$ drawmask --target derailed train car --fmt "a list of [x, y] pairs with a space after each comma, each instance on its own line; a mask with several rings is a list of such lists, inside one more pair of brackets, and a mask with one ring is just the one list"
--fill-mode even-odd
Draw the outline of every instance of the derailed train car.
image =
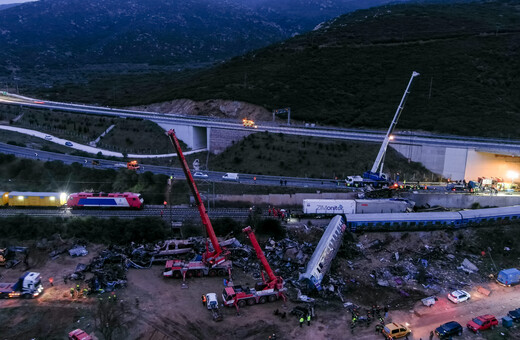
[[333, 217], [326, 229], [313, 254], [307, 265], [305, 273], [300, 274], [299, 280], [305, 282], [310, 290], [314, 289], [321, 290], [321, 282], [328, 271], [333, 260], [342, 242], [343, 234], [346, 228], [346, 219], [345, 215], [338, 215]]
[[2, 192], [2, 198], [1, 205], [6, 206], [20, 208], [58, 208], [62, 207], [79, 208], [106, 208], [139, 209], [144, 208], [144, 201], [139, 193], [123, 192], [125, 193], [73, 193], [69, 195], [65, 193], [51, 192], [23, 192], [13, 191], [11, 192]]

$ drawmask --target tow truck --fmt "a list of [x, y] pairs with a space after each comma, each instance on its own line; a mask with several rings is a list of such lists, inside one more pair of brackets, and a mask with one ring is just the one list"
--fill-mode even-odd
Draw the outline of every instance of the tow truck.
[[222, 294], [222, 298], [226, 306], [235, 306], [238, 312], [239, 308], [247, 305], [262, 304], [269, 302], [273, 302], [281, 298], [286, 302], [284, 282], [282, 276], [275, 276], [255, 236], [253, 231], [250, 226], [243, 229], [243, 232], [247, 234], [256, 252], [258, 258], [262, 264], [264, 269], [267, 274], [269, 280], [266, 279], [263, 272], [261, 272], [262, 282], [256, 283], [255, 288], [243, 287], [239, 285], [235, 286], [226, 287]]
[[41, 283], [41, 277], [40, 273], [32, 272], [27, 272], [21, 276], [17, 282], [11, 283], [0, 283], [0, 298], [16, 298], [21, 297], [26, 299], [30, 298], [34, 298], [42, 294], [43, 290], [43, 287]]
[[206, 243], [206, 249], [200, 261], [167, 260], [163, 275], [165, 277], [183, 278], [184, 282], [186, 277], [217, 276], [224, 276], [227, 274], [231, 277], [232, 262], [228, 259], [230, 252], [220, 246], [208, 215], [186, 160], [184, 156], [174, 130], [168, 131], [168, 136], [175, 149], [177, 154], [189, 186], [195, 200], [201, 219], [211, 243], [212, 249], [211, 251], [207, 240]]

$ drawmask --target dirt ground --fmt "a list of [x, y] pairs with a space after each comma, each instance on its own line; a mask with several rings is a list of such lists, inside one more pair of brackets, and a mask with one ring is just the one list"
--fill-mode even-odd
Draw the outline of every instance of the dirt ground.
[[144, 106], [130, 107], [129, 109], [141, 110], [153, 112], [168, 113], [191, 115], [199, 115], [223, 118], [235, 118], [238, 120], [244, 118], [252, 119], [256, 121], [272, 121], [272, 113], [260, 106], [244, 102], [216, 99], [197, 102], [189, 99], [179, 99], [161, 103], [151, 104]]
[[[501, 287], [487, 277], [488, 262], [475, 255], [469, 258], [479, 267], [480, 272], [468, 274], [457, 269], [462, 259], [471, 255], [455, 246], [462, 235], [442, 231], [408, 233], [370, 233], [355, 236], [349, 243], [359, 252], [348, 259], [341, 257], [336, 258], [331, 273], [333, 277], [343, 276], [347, 284], [342, 288], [344, 300], [366, 308], [373, 304], [390, 305], [390, 313], [385, 322], [408, 323], [413, 332], [408, 339], [428, 339], [429, 332], [443, 323], [454, 319], [464, 326], [474, 316], [491, 313], [500, 318], [510, 310], [520, 308], [519, 287]], [[217, 323], [212, 321], [210, 313], [201, 303], [201, 295], [212, 291], [220, 295], [224, 286], [222, 278], [193, 278], [187, 280], [188, 288], [181, 288], [181, 281], [162, 277], [163, 266], [157, 265], [147, 269], [128, 269], [128, 287], [116, 291], [118, 303], [125, 311], [124, 325], [114, 333], [113, 339], [265, 339], [274, 334], [280, 339], [383, 339], [381, 335], [374, 332], [375, 322], [368, 327], [358, 325], [351, 334], [350, 327], [351, 316], [337, 295], [316, 296], [316, 319], [300, 328], [297, 319], [289, 313], [297, 305], [305, 305], [294, 300], [277, 302], [244, 307], [238, 316], [235, 309], [222, 307], [225, 320]], [[89, 256], [74, 258], [65, 253], [52, 261], [47, 252], [32, 252], [29, 261], [29, 270], [41, 272], [45, 289], [43, 296], [33, 300], [0, 300], [0, 333], [2, 339], [66, 339], [69, 331], [80, 328], [101, 339], [105, 339], [96, 328], [94, 316], [98, 303], [98, 296], [71, 299], [69, 291], [77, 282], [63, 283], [62, 276], [72, 272], [78, 263], [86, 263], [105, 247], [88, 244]], [[507, 329], [500, 327], [474, 336], [467, 329], [461, 339], [520, 339], [520, 328]], [[409, 277], [409, 273], [416, 272], [420, 258], [428, 258], [428, 273], [437, 276], [434, 284], [421, 284]], [[446, 295], [454, 288], [462, 288], [471, 293], [471, 300], [455, 305], [447, 300]], [[14, 282], [25, 270], [21, 264], [13, 269], [0, 268], [1, 282]], [[255, 280], [238, 268], [234, 270], [234, 283], [253, 286]], [[434, 306], [428, 308], [421, 305], [420, 298], [434, 294], [439, 298]], [[492, 291], [488, 297], [476, 291], [480, 286]], [[287, 313], [285, 320], [273, 314], [276, 309]], [[54, 277], [54, 287], [49, 284], [48, 277]], [[463, 238], [471, 237], [469, 229]]]

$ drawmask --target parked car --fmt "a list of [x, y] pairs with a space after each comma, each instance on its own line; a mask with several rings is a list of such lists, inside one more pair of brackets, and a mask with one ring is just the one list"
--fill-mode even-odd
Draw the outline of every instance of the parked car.
[[493, 328], [497, 325], [498, 325], [498, 321], [495, 316], [487, 314], [487, 315], [478, 316], [467, 323], [467, 328], [476, 333], [479, 331], [488, 329]]
[[207, 178], [209, 177], [208, 174], [201, 172], [195, 172], [194, 174], [193, 172], [193, 177], [198, 178]]
[[46, 139], [44, 140], [52, 140], [52, 136], [48, 135], [47, 134], [44, 138]]
[[436, 327], [435, 334], [441, 339], [448, 339], [452, 336], [456, 335], [460, 336], [463, 332], [463, 328], [458, 322], [454, 321], [451, 321], [441, 325], [437, 328]]
[[392, 339], [394, 339], [404, 337], [411, 333], [411, 330], [406, 327], [406, 326], [402, 324], [398, 324], [394, 322], [395, 323], [390, 323], [385, 325], [382, 332], [386, 337], [392, 337]]
[[467, 300], [471, 297], [469, 293], [463, 290], [456, 290], [449, 294], [448, 295], [448, 299], [454, 303], [458, 303], [463, 302]]
[[73, 146], [73, 142], [72, 144], [70, 141], [67, 141], [66, 143], [65, 141], [65, 145], [70, 147]]
[[513, 310], [508, 312], [507, 316], [508, 315], [514, 322], [520, 322], [520, 308]]

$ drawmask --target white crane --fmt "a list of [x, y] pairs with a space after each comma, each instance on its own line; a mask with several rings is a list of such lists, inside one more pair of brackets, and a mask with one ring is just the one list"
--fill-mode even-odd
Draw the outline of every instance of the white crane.
[[384, 158], [386, 154], [387, 147], [391, 138], [393, 132], [398, 121], [404, 106], [407, 96], [408, 96], [410, 87], [414, 78], [420, 75], [418, 72], [414, 71], [413, 72], [406, 89], [389, 128], [371, 170], [364, 173], [362, 178], [378, 181], [388, 181], [387, 175], [383, 174], [383, 170]]

